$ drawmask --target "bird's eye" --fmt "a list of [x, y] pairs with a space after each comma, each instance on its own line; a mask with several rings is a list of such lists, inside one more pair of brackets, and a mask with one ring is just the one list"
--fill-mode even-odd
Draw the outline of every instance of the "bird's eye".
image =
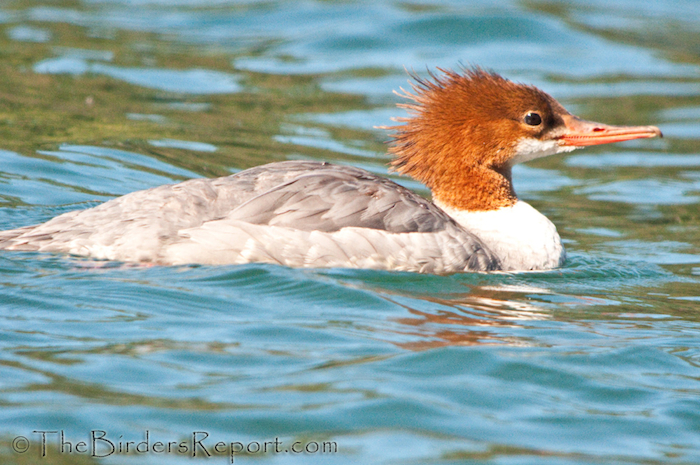
[[532, 126], [537, 126], [541, 124], [542, 123], [542, 119], [539, 113], [535, 112], [530, 112], [525, 115], [524, 120], [525, 123]]

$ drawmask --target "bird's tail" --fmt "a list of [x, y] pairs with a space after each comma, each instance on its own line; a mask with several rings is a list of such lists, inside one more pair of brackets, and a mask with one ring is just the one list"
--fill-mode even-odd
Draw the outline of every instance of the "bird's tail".
[[15, 250], [31, 250], [31, 248], [26, 248], [27, 244], [18, 239], [25, 234], [33, 230], [37, 226], [35, 225], [10, 230], [0, 231], [0, 250], [12, 249]]

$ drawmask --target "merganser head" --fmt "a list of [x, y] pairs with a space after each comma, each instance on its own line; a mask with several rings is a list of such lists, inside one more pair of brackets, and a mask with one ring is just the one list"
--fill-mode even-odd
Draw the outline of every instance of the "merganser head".
[[567, 152], [585, 146], [661, 136], [660, 130], [653, 126], [612, 126], [583, 120], [571, 114], [550, 95], [532, 86], [515, 83], [479, 68], [466, 69], [462, 74], [440, 69], [441, 75], [431, 74], [432, 81], [413, 76], [412, 92], [396, 93], [416, 103], [398, 105], [407, 109], [413, 116], [395, 119], [406, 124], [387, 128], [394, 131], [391, 151], [396, 157], [392, 164], [397, 171], [411, 176], [427, 185], [432, 191], [435, 198], [445, 205], [464, 210], [490, 210], [514, 204], [517, 200], [511, 181], [511, 167], [515, 164], [558, 153]]

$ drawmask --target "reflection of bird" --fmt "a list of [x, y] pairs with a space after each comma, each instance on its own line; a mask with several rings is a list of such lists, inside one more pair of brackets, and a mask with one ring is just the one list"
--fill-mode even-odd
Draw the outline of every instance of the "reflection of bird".
[[526, 321], [550, 319], [551, 315], [545, 308], [532, 301], [532, 294], [550, 294], [548, 290], [525, 286], [497, 285], [499, 286], [470, 286], [469, 291], [463, 294], [453, 294], [448, 298], [441, 298], [433, 296], [414, 296], [426, 303], [422, 307], [433, 307], [428, 310], [413, 308], [408, 304], [396, 301], [385, 295], [386, 299], [406, 309], [410, 315], [391, 320], [401, 325], [388, 331], [402, 336], [396, 341], [391, 336], [387, 339], [400, 347], [411, 350], [424, 350], [446, 346], [463, 345], [485, 345], [500, 344], [524, 346], [533, 345], [528, 339], [516, 336], [510, 331], [505, 331], [501, 329], [523, 327]]
[[459, 73], [446, 71], [430, 80], [418, 79], [403, 96], [414, 102], [405, 106], [413, 115], [398, 120], [406, 124], [393, 127], [394, 168], [426, 184], [432, 191], [434, 204], [388, 180], [356, 168], [305, 161], [290, 161], [260, 166], [224, 178], [192, 180], [129, 194], [91, 209], [64, 214], [40, 225], [0, 232], [0, 249], [69, 253], [103, 259], [162, 264], [222, 264], [262, 262], [311, 267], [355, 267], [441, 273], [468, 271], [549, 269], [562, 264], [565, 254], [555, 227], [547, 218], [516, 197], [511, 180], [511, 168], [514, 164], [586, 146], [662, 135], [656, 127], [617, 127], [584, 121], [568, 113], [556, 100], [534, 87], [517, 84], [477, 68]]

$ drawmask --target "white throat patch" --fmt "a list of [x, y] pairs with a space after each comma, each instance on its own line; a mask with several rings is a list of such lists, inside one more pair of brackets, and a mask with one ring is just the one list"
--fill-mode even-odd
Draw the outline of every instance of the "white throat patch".
[[543, 141], [533, 138], [523, 138], [516, 146], [515, 151], [515, 155], [511, 160], [511, 165], [513, 165], [548, 156], [559, 153], [570, 152], [580, 147], [564, 146], [560, 146], [556, 140]]
[[505, 271], [518, 271], [551, 269], [563, 265], [565, 258], [565, 252], [554, 224], [542, 214], [525, 202], [517, 201], [515, 205], [494, 210], [473, 212], [451, 208], [436, 201], [435, 203], [453, 218], [465, 229], [474, 234], [500, 259]]

